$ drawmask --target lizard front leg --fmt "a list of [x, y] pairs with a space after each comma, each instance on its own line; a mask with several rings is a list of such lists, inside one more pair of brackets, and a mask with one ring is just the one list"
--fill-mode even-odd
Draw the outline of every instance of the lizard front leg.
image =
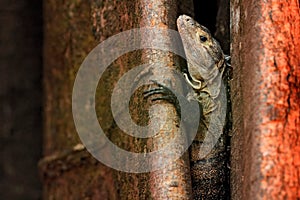
[[[193, 101], [198, 104], [199, 108], [200, 114], [201, 117], [202, 113], [202, 110], [201, 106], [194, 98], [195, 94], [192, 91], [185, 96], [185, 95], [180, 94], [166, 86], [161, 84], [156, 81], [152, 80], [152, 82], [156, 84], [159, 87], [153, 88], [152, 88], [143, 92], [144, 96], [145, 99], [150, 98], [151, 102], [160, 101], [165, 101], [170, 103], [173, 104], [180, 119], [182, 119], [183, 123], [188, 128], [190, 124], [194, 123], [198, 124], [199, 122], [199, 116], [193, 116], [195, 113], [195, 115], [199, 114], [199, 113], [194, 111], [194, 105], [190, 102]], [[190, 113], [189, 114], [188, 118], [187, 116], [183, 117], [182, 114], [182, 108], [184, 108], [186, 113]]]
[[[179, 102], [176, 96], [172, 91], [171, 89], [161, 84], [156, 81], [152, 80], [152, 82], [159, 86], [155, 88], [152, 88], [143, 92], [144, 96], [144, 98], [150, 98], [151, 102], [159, 101], [161, 100], [166, 101], [174, 105], [179, 116], [181, 116], [181, 111], [180, 107]], [[161, 94], [158, 96], [154, 96], [158, 94]]]

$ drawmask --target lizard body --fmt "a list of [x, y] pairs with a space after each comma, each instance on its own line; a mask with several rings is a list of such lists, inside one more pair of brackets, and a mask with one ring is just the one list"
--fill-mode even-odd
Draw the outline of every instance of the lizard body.
[[187, 67], [181, 70], [188, 84], [190, 84], [194, 91], [194, 100], [198, 101], [202, 108], [202, 114], [197, 135], [190, 147], [190, 162], [193, 193], [194, 199], [226, 199], [228, 194], [226, 190], [227, 178], [227, 157], [226, 141], [223, 129], [225, 124], [226, 110], [226, 94], [222, 79], [228, 57], [225, 56], [219, 44], [211, 35], [208, 29], [198, 23], [190, 17], [182, 14], [177, 20], [177, 24], [184, 48], [187, 60]]
[[[182, 14], [177, 20], [178, 29], [183, 45], [187, 61], [187, 66], [181, 66], [181, 71], [186, 81], [193, 89], [192, 93], [188, 93], [185, 98], [187, 104], [192, 100], [197, 101], [201, 109], [201, 116], [199, 124], [197, 135], [189, 148], [190, 160], [190, 166], [193, 194], [193, 199], [198, 200], [202, 199], [209, 200], [229, 199], [227, 163], [227, 136], [224, 130], [227, 108], [227, 101], [223, 75], [227, 65], [230, 66], [227, 62], [230, 57], [224, 54], [219, 44], [211, 35], [208, 29], [198, 23], [190, 17]], [[159, 97], [153, 96], [150, 101], [165, 100], [175, 105], [177, 112], [181, 117], [181, 109], [178, 103], [177, 99], [169, 88], [155, 81], [152, 82], [160, 87], [148, 90], [144, 92], [145, 98], [158, 94], [162, 94]], [[187, 129], [189, 128], [189, 123], [184, 123]], [[193, 111], [189, 111], [190, 112], [193, 119]]]

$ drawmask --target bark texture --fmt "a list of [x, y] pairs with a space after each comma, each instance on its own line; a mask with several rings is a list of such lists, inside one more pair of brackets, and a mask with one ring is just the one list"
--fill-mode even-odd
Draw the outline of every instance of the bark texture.
[[[150, 179], [149, 179], [151, 195], [152, 199], [191, 199], [192, 195], [191, 180], [189, 170], [189, 157], [187, 151], [183, 156], [175, 160], [166, 167], [160, 170], [150, 172]], [[176, 20], [180, 12], [188, 13], [192, 13], [192, 1], [178, 1], [174, 0], [170, 1], [164, 0], [157, 1], [153, 0], [146, 0], [142, 2], [141, 0], [143, 9], [142, 26], [146, 26], [172, 29], [176, 29]], [[166, 109], [167, 115], [167, 120], [162, 130], [154, 137], [149, 140], [148, 143], [152, 150], [158, 150], [168, 145], [171, 141], [177, 144], [177, 148], [168, 153], [166, 156], [173, 156], [175, 152], [182, 148], [184, 140], [187, 140], [185, 135], [180, 131], [178, 117], [174, 105], [164, 102], [158, 102], [163, 104]], [[170, 53], [154, 50], [146, 50], [143, 54], [143, 58], [144, 62], [154, 63], [159, 62], [162, 67], [168, 67], [176, 70], [175, 61], [176, 57]], [[153, 71], [154, 75], [164, 77], [163, 69], [160, 71]], [[153, 166], [161, 165], [160, 160], [153, 160]], [[171, 43], [173, 38], [170, 38], [170, 36], [166, 35], [165, 40]], [[160, 113], [154, 113], [152, 117], [155, 118], [159, 117]], [[176, 85], [174, 79], [172, 79], [172, 84]], [[164, 80], [166, 84], [169, 80]]]
[[239, 1], [231, 0], [232, 38], [232, 65], [234, 69], [232, 84], [233, 118], [232, 159], [231, 163], [232, 171], [232, 199], [300, 199], [299, 179], [300, 161], [299, 135], [300, 119], [299, 89], [300, 77], [300, 53], [300, 28], [299, 1], [295, 0], [287, 1]]
[[[137, 174], [122, 172], [118, 172], [103, 165], [91, 157], [82, 145], [76, 132], [72, 116], [71, 101], [72, 89], [76, 73], [83, 60], [92, 49], [100, 42], [115, 34], [134, 28], [145, 26], [156, 26], [166, 28], [175, 28], [175, 22], [178, 15], [178, 10], [188, 9], [188, 2], [144, 1], [101, 1], [97, 0], [89, 1], [82, 0], [61, 2], [57, 0], [47, 0], [44, 5], [45, 15], [45, 35], [44, 60], [45, 66], [44, 70], [45, 100], [45, 127], [44, 131], [45, 139], [44, 151], [45, 157], [40, 163], [41, 175], [44, 182], [44, 199], [152, 199], [163, 199], [169, 197], [188, 199], [190, 194], [190, 184], [186, 184], [189, 179], [187, 158], [182, 159], [168, 169], [151, 174], [147, 173]], [[144, 152], [149, 142], [132, 137], [121, 131], [116, 125], [113, 119], [110, 108], [110, 96], [118, 80], [129, 70], [143, 63], [159, 61], [168, 66], [174, 67], [172, 59], [168, 53], [145, 51], [138, 50], [124, 55], [114, 61], [105, 72], [99, 82], [96, 95], [96, 110], [101, 127], [112, 142], [125, 150], [135, 152]], [[132, 118], [139, 124], [145, 124], [148, 119], [148, 114], [143, 107], [144, 101], [143, 96], [138, 94], [130, 101]], [[174, 106], [166, 104], [172, 122], [168, 124], [168, 131], [174, 132], [176, 117]], [[156, 149], [167, 141], [163, 139], [151, 143], [149, 149]], [[192, 11], [181, 11], [188, 14]]]
[[40, 163], [41, 176], [44, 183], [44, 199], [115, 199], [115, 194], [111, 170], [94, 159], [81, 147], [81, 143], [78, 136], [73, 122], [71, 102], [72, 102], [72, 90], [77, 70], [87, 55], [97, 44], [92, 31], [92, 22], [90, 13], [92, 7], [89, 1], [66, 1], [48, 0], [44, 2], [44, 63], [44, 86], [45, 92], [44, 105], [45, 109], [44, 116], [44, 158]]

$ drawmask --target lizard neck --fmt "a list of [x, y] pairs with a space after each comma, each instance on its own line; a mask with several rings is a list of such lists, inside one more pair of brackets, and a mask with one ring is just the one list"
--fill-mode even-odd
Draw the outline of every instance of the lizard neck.
[[221, 60], [219, 63], [215, 64], [215, 66], [211, 69], [210, 73], [206, 74], [206, 76], [202, 78], [194, 78], [191, 74], [190, 75], [188, 70], [187, 69], [187, 73], [183, 73], [187, 82], [191, 85], [196, 93], [204, 92], [208, 94], [213, 99], [217, 99], [220, 93], [220, 91], [222, 83], [224, 71], [226, 66], [224, 60]]

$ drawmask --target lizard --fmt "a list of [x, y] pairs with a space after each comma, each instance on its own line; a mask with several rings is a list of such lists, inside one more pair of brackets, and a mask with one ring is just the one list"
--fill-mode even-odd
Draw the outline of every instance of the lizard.
[[[230, 66], [229, 61], [230, 57], [224, 54], [218, 42], [212, 36], [209, 30], [190, 17], [182, 14], [177, 20], [177, 25], [187, 59], [187, 68], [182, 70], [187, 82], [192, 86], [196, 95], [196, 99], [201, 104], [203, 116], [199, 124], [199, 131], [190, 148], [190, 164], [194, 199], [226, 199], [228, 194], [226, 194], [226, 184], [227, 179], [226, 168], [227, 161], [226, 160], [226, 137], [223, 133], [223, 129], [225, 124], [226, 108], [227, 101], [225, 88], [223, 84], [224, 72], [227, 66]], [[212, 150], [205, 156], [201, 155], [201, 145], [206, 146], [204, 139], [206, 137], [212, 137], [209, 141], [218, 140]], [[214, 138], [214, 136], [220, 136], [220, 138]]]
[[[193, 94], [188, 94], [188, 101], [193, 100], [197, 101], [201, 109], [201, 118], [199, 124], [198, 132], [189, 149], [190, 159], [190, 166], [193, 194], [193, 199], [229, 199], [228, 184], [227, 159], [226, 134], [223, 133], [225, 124], [227, 101], [225, 87], [223, 83], [225, 69], [230, 66], [230, 56], [225, 55], [216, 39], [213, 38], [209, 30], [195, 21], [194, 19], [186, 15], [180, 15], [177, 20], [177, 26], [182, 42], [187, 61], [187, 65], [180, 69], [186, 81], [193, 89]], [[154, 94], [161, 94], [165, 96], [155, 97], [151, 101], [162, 100], [167, 100], [175, 105], [177, 112], [180, 112], [180, 109], [176, 97], [171, 95], [172, 92], [165, 86], [155, 82], [160, 87], [144, 92], [146, 98]]]

